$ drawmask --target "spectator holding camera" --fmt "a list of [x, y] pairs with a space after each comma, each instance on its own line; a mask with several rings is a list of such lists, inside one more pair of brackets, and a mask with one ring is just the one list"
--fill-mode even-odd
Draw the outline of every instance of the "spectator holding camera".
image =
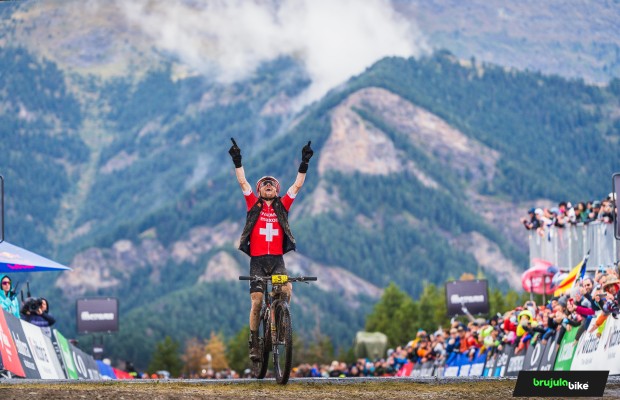
[[13, 288], [12, 281], [8, 275], [3, 275], [0, 281], [1, 283], [2, 290], [0, 290], [0, 304], [3, 309], [13, 315], [17, 318], [20, 318], [19, 307], [19, 303], [15, 292]]
[[24, 303], [21, 310], [22, 319], [32, 324], [41, 328], [44, 334], [51, 338], [51, 327], [56, 321], [54, 317], [49, 312], [49, 306], [47, 300], [44, 298], [28, 298]]

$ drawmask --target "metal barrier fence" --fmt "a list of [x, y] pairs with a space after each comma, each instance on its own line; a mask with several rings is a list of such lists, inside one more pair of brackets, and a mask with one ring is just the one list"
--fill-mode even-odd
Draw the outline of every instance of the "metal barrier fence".
[[601, 265], [606, 266], [611, 266], [618, 260], [617, 253], [617, 242], [614, 236], [614, 225], [600, 222], [593, 222], [586, 224], [578, 224], [562, 228], [554, 227], [546, 227], [542, 235], [535, 231], [529, 231], [529, 246], [530, 264], [535, 257], [549, 261], [561, 269], [570, 269], [577, 265], [589, 250], [590, 254], [588, 262], [588, 269], [592, 269]]

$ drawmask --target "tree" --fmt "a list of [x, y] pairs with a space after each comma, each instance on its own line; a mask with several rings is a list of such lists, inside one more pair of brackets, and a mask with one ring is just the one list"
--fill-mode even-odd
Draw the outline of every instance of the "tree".
[[149, 364], [148, 371], [151, 373], [161, 370], [166, 370], [170, 372], [171, 376], [176, 377], [180, 375], [183, 367], [179, 354], [179, 343], [172, 340], [170, 336], [166, 336], [164, 340], [156, 344], [156, 349]]
[[238, 331], [238, 333], [230, 339], [226, 350], [226, 354], [230, 367], [234, 370], [239, 372], [251, 367], [251, 363], [249, 359], [248, 348], [248, 340], [250, 332], [248, 324]]
[[204, 348], [204, 352], [206, 356], [210, 355], [210, 361], [208, 366], [217, 371], [223, 370], [229, 368], [228, 361], [226, 357], [226, 347], [223, 340], [219, 335], [212, 332], [209, 340]]
[[190, 377], [199, 375], [206, 362], [205, 354], [205, 343], [196, 338], [191, 338], [186, 341], [185, 351], [182, 357], [181, 357], [185, 364], [184, 369], [183, 369], [186, 376]]
[[375, 331], [381, 332], [387, 335], [390, 346], [396, 346], [408, 341], [418, 324], [417, 312], [418, 308], [410, 297], [402, 291], [393, 283], [393, 282], [385, 289], [381, 298], [374, 308], [371, 314], [367, 317], [366, 326], [366, 331], [372, 332]]

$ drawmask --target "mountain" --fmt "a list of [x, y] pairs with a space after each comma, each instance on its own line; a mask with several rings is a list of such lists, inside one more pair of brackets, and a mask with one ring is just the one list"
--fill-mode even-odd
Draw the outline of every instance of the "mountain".
[[279, 177], [284, 189], [294, 181], [302, 146], [310, 140], [315, 151], [306, 182], [291, 210], [291, 225], [298, 242], [298, 252], [284, 257], [291, 272], [319, 276], [317, 283], [294, 288], [293, 309], [296, 331], [308, 341], [318, 334], [329, 336], [337, 348], [347, 348], [384, 287], [393, 282], [414, 297], [429, 283], [440, 285], [465, 273], [486, 275], [493, 287], [519, 287], [519, 272], [527, 267], [527, 243], [518, 219], [531, 206], [608, 194], [610, 175], [618, 169], [620, 80], [603, 85], [457, 58], [447, 50], [416, 58], [386, 57], [299, 111], [291, 104], [312, 84], [307, 70], [298, 58], [282, 56], [264, 63], [250, 76], [228, 83], [184, 69], [178, 59], [146, 45], [141, 33], [119, 19], [116, 7], [100, 7], [78, 19], [75, 12], [80, 6], [54, 7], [53, 3], [8, 4], [1, 7], [4, 39], [0, 39], [0, 146], [3, 156], [0, 171], [6, 179], [6, 240], [70, 265], [74, 271], [43, 276], [31, 275], [33, 293], [48, 296], [60, 330], [70, 336], [75, 333], [73, 301], [84, 296], [112, 296], [120, 298], [121, 330], [106, 339], [106, 352], [116, 359], [129, 359], [144, 368], [157, 341], [169, 334], [181, 343], [192, 337], [208, 337], [213, 330], [229, 337], [247, 324], [248, 290], [236, 277], [247, 272], [249, 259], [236, 249], [246, 210], [227, 151], [233, 136], [242, 149], [244, 166], [250, 182], [267, 173]]
[[591, 83], [605, 84], [620, 74], [620, 37], [617, 32], [617, 22], [620, 17], [619, 1], [584, 2], [552, 0], [540, 3], [508, 2], [497, 0], [473, 0], [465, 2], [456, 0], [392, 0], [393, 7], [405, 18], [416, 21], [420, 31], [424, 33], [435, 49], [446, 49], [461, 59], [475, 59], [479, 61], [516, 68], [521, 70], [540, 71], [547, 74], [556, 74], [569, 78], [583, 79]]

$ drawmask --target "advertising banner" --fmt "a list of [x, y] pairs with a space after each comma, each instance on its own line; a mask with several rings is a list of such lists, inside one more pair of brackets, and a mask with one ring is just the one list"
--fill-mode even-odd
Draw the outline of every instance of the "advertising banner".
[[494, 367], [496, 363], [497, 357], [497, 348], [494, 348], [492, 353], [489, 357], [488, 355], [483, 371], [482, 376], [486, 377], [490, 377], [493, 376], [494, 371]]
[[28, 344], [26, 336], [22, 328], [21, 321], [12, 315], [5, 313], [5, 319], [8, 327], [11, 333], [11, 336], [17, 349], [18, 355], [24, 371], [26, 379], [41, 379], [41, 376], [38, 371], [36, 362]]
[[526, 351], [522, 350], [517, 354], [515, 354], [516, 346], [509, 346], [509, 350], [507, 363], [505, 372], [503, 376], [518, 376], [519, 372], [523, 369]]
[[578, 343], [574, 340], [578, 329], [575, 327], [565, 333], [559, 348], [554, 366], [554, 371], [566, 371], [570, 370], [575, 351]]
[[464, 315], [463, 306], [467, 309], [470, 314], [484, 314], [489, 312], [488, 289], [488, 284], [486, 280], [469, 280], [467, 281], [451, 281], [445, 283], [446, 295], [447, 313], [449, 316]]
[[540, 364], [542, 360], [543, 355], [546, 345], [543, 345], [540, 341], [539, 335], [537, 333], [531, 340], [524, 358], [523, 365], [523, 370], [538, 370]]
[[118, 331], [118, 300], [115, 298], [86, 298], [77, 300], [77, 329], [79, 334], [102, 332], [113, 332]]
[[85, 353], [81, 350], [73, 345], [69, 344], [72, 355], [73, 361], [77, 371], [78, 375], [78, 379], [100, 379], [101, 377], [99, 371], [98, 366], [96, 362], [92, 356]]
[[448, 357], [445, 363], [443, 372], [443, 376], [448, 377], [454, 377], [458, 376], [460, 367], [458, 355], [460, 355], [456, 353], [451, 353]]
[[434, 363], [432, 362], [425, 362], [427, 363], [423, 363], [421, 368], [420, 375], [420, 376], [424, 377], [427, 376], [431, 376], [433, 375], [434, 367]]
[[604, 330], [601, 339], [602, 347], [600, 344], [599, 347], [601, 352], [601, 356], [597, 362], [598, 367], [593, 366], [592, 369], [602, 369], [609, 370], [609, 375], [616, 375], [620, 374], [620, 320], [608, 317], [606, 321]]
[[559, 336], [559, 332], [556, 332], [554, 336], [550, 337], [547, 341], [542, 354], [542, 358], [538, 367], [538, 370], [543, 371], [549, 371], [553, 370], [554, 365], [557, 354], [558, 347], [557, 341]]
[[[573, 358], [570, 369], [573, 370], [587, 370], [608, 369], [608, 365], [601, 365], [601, 361], [603, 360], [603, 344], [604, 336], [597, 337], [596, 333], [592, 333], [585, 331], [579, 339]], [[606, 326], [604, 333], [609, 329]], [[578, 329], [576, 327], [572, 329]]]
[[25, 377], [25, 373], [20, 360], [17, 349], [11, 335], [10, 330], [7, 324], [5, 316], [8, 312], [4, 311], [0, 315], [0, 354], [2, 361], [3, 369], [9, 371], [13, 374], [20, 377]]
[[487, 358], [487, 352], [480, 353], [478, 349], [472, 361], [468, 376], [482, 376]]
[[37, 368], [42, 379], [65, 379], [65, 375], [60, 364], [50, 338], [43, 334], [42, 329], [25, 321], [20, 321], [28, 344], [36, 364]]
[[78, 379], [78, 375], [77, 370], [75, 366], [69, 344], [65, 337], [57, 330], [55, 328], [53, 331], [55, 349], [64, 368], [66, 374], [69, 379]]
[[501, 352], [498, 353], [496, 357], [496, 361], [494, 366], [493, 377], [501, 377], [505, 376], [506, 368], [510, 354], [513, 348], [512, 346], [506, 345]]

